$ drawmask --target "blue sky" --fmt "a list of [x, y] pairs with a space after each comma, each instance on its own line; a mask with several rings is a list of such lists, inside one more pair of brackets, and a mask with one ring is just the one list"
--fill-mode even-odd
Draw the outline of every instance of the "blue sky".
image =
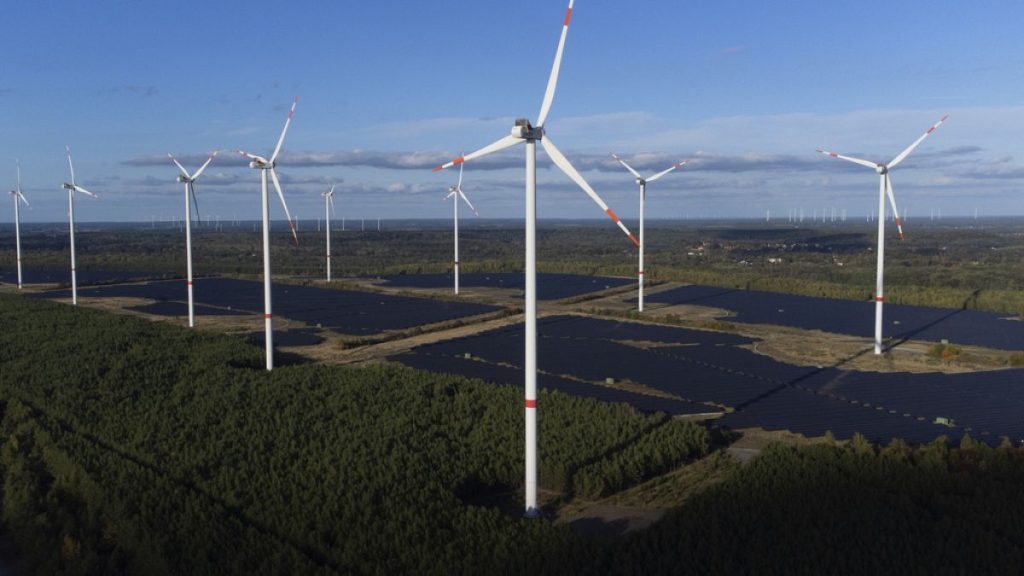
[[[224, 150], [196, 186], [203, 214], [250, 219], [259, 216], [258, 174], [237, 160], [234, 148], [263, 153], [273, 147], [293, 95], [300, 99], [279, 167], [290, 208], [305, 221], [322, 213], [320, 192], [337, 182], [337, 210], [352, 218], [448, 217], [451, 207], [441, 199], [456, 174], [432, 173], [429, 167], [463, 151], [469, 152], [506, 134], [516, 116], [536, 117], [565, 12], [566, 0], [453, 2], [70, 2], [43, 0], [5, 5], [4, 72], [0, 77], [0, 179], [13, 187], [15, 158], [21, 159], [25, 191], [35, 209], [22, 213], [26, 221], [64, 220], [65, 143], [72, 146], [79, 183], [102, 196], [78, 201], [76, 217], [82, 220], [144, 220], [180, 216], [182, 191], [166, 153], [173, 152], [194, 169], [210, 149]], [[819, 156], [818, 147], [887, 162], [945, 113], [951, 118], [893, 173], [894, 188], [911, 221], [939, 208], [945, 213], [1024, 214], [1024, 44], [1019, 38], [1024, 6], [1018, 2], [694, 2], [577, 0], [557, 93], [546, 129], [609, 204], [628, 221], [638, 212], [635, 183], [607, 154], [618, 152], [648, 174], [688, 157], [691, 164], [651, 186], [647, 197], [653, 217], [786, 215], [790, 209], [846, 209], [853, 216], [876, 206], [877, 178], [871, 171]], [[521, 146], [467, 167], [464, 188], [483, 217], [520, 217], [524, 198]], [[541, 156], [539, 175], [539, 216], [601, 218], [598, 207]], [[12, 219], [9, 202], [0, 220]]]

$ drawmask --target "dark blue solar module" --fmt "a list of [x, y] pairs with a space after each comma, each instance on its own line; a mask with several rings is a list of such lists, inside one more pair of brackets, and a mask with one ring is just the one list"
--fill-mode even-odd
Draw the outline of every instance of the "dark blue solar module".
[[838, 399], [851, 400], [888, 410], [920, 416], [931, 422], [940, 417], [952, 419], [960, 433], [967, 428], [975, 438], [998, 438], [1006, 436], [1012, 439], [1024, 439], [1024, 370], [1001, 370], [960, 374], [925, 373], [921, 374], [900, 373], [842, 372], [835, 371], [826, 378], [810, 379], [802, 384], [818, 392]]
[[[633, 279], [549, 273], [537, 273], [538, 300], [557, 300], [581, 295], [633, 283]], [[524, 276], [522, 272], [513, 273], [460, 273], [460, 287], [479, 288], [503, 288], [524, 291]], [[406, 274], [398, 275], [382, 276], [386, 286], [416, 288], [448, 288], [453, 286], [453, 278], [451, 274]]]
[[[160, 272], [134, 271], [115, 271], [80, 269], [77, 272], [77, 281], [79, 286], [110, 283], [179, 277], [179, 274]], [[31, 269], [23, 268], [22, 280], [24, 284], [62, 284], [71, 285], [70, 268], [50, 269]], [[17, 271], [13, 268], [0, 269], [0, 282], [17, 284]]]
[[[678, 415], [685, 414], [700, 414], [720, 412], [717, 408], [705, 405], [667, 398], [661, 398], [577, 381], [548, 374], [540, 373], [538, 377], [538, 386], [542, 389], [557, 390], [575, 396], [593, 398], [607, 402], [617, 402], [626, 403], [641, 411], [651, 413], [660, 411]], [[389, 358], [411, 367], [439, 373], [447, 373], [486, 380], [492, 382], [522, 387], [524, 379], [522, 370], [514, 367], [498, 365], [482, 361], [452, 356], [440, 356], [418, 353], [406, 353]]]
[[[726, 309], [736, 314], [731, 319], [742, 323], [782, 325], [871, 338], [874, 332], [874, 303], [793, 295], [759, 291], [733, 290], [706, 286], [690, 285], [648, 295], [648, 301], [669, 304], [690, 304]], [[887, 338], [939, 341], [946, 339], [955, 344], [974, 345], [1006, 350], [1024, 350], [1024, 322], [1009, 315], [989, 312], [904, 305], [885, 304], [883, 336]]]
[[957, 439], [963, 431], [904, 416], [900, 413], [893, 414], [887, 411], [839, 400], [797, 388], [785, 387], [778, 391], [741, 410], [728, 414], [717, 422], [732, 428], [760, 427], [769, 430], [785, 430], [811, 437], [821, 436], [830, 431], [838, 438], [848, 438], [858, 433], [875, 442], [886, 443], [893, 438], [901, 438], [909, 442], [926, 443], [944, 435]]
[[[849, 438], [857, 431], [873, 441], [886, 442], [895, 436], [913, 442], [929, 442], [942, 434], [957, 439], [966, 431], [976, 438], [996, 445], [1003, 435], [1017, 443], [1024, 438], [1024, 369], [954, 375], [858, 372], [784, 364], [740, 346], [753, 342], [751, 338], [721, 333], [570, 316], [542, 318], [538, 324], [539, 385], [560, 389], [568, 393], [608, 399], [609, 389], [571, 379], [601, 382], [608, 378], [626, 380], [676, 396], [678, 401], [624, 392], [611, 401], [627, 402], [641, 410], [688, 414], [680, 408], [713, 404], [734, 408], [719, 423], [735, 428], [756, 427], [819, 436], [830, 430], [837, 438]], [[393, 358], [410, 366], [516, 385], [522, 385], [523, 326], [514, 325], [458, 339], [425, 345]], [[630, 346], [627, 341], [664, 343], [646, 348]], [[952, 418], [953, 428], [934, 423], [937, 417]]]
[[[188, 311], [187, 302], [167, 301], [161, 301], [143, 305], [130, 307], [129, 310], [162, 316], [178, 316], [183, 317], [188, 315]], [[199, 305], [194, 305], [194, 312], [196, 316], [233, 316], [250, 314], [248, 312], [237, 310]]]
[[[491, 312], [501, 308], [488, 305], [388, 295], [368, 292], [348, 291], [284, 284], [274, 284], [274, 314], [315, 325], [344, 334], [366, 335], [407, 328]], [[260, 314], [263, 310], [263, 282], [225, 278], [206, 278], [195, 282], [194, 298], [197, 303], [215, 307]], [[79, 290], [79, 295], [89, 297], [134, 297], [165, 301], [181, 301], [187, 298], [185, 284], [181, 281], [162, 281], [137, 284], [94, 287]], [[41, 297], [66, 297], [71, 293], [66, 290], [40, 294]]]

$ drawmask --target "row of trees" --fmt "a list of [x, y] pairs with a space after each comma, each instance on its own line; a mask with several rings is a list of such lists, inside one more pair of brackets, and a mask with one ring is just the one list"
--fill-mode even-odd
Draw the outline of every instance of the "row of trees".
[[[657, 222], [650, 225], [647, 253], [650, 280], [677, 280], [746, 289], [757, 289], [861, 300], [871, 299], [874, 284], [875, 257], [872, 227], [857, 224], [770, 228], [702, 227]], [[1018, 314], [1024, 311], [1024, 250], [1018, 245], [1019, 229], [1012, 222], [985, 228], [920, 227], [887, 252], [887, 298], [895, 303], [977, 308]], [[443, 272], [450, 270], [451, 230], [436, 229], [351, 231], [334, 237], [337, 275], [359, 275]], [[538, 245], [538, 266], [541, 271], [632, 276], [636, 273], [635, 249], [613, 228], [603, 226], [541, 226]], [[83, 232], [79, 241], [79, 267], [83, 270], [132, 270], [182, 274], [184, 263], [183, 235], [174, 229], [132, 229]], [[198, 274], [259, 274], [262, 269], [259, 233], [228, 226], [219, 232], [198, 228], [194, 256]], [[508, 228], [466, 229], [461, 237], [465, 271], [504, 272], [522, 270], [522, 231]], [[283, 230], [272, 244], [276, 269], [280, 274], [314, 276], [323, 275], [323, 247], [320, 235], [303, 227], [301, 246], [294, 248]], [[24, 234], [25, 265], [31, 268], [64, 268], [68, 261], [66, 240], [59, 228], [46, 234]], [[14, 267], [13, 237], [0, 230], [0, 269]], [[770, 256], [782, 263], [767, 263]]]

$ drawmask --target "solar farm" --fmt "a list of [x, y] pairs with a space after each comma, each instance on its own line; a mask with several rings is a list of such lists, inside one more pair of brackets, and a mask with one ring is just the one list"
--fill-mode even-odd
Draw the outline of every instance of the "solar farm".
[[[634, 305], [633, 279], [562, 274], [539, 274], [538, 298], [546, 303], [539, 322], [538, 386], [570, 395], [626, 404], [641, 412], [710, 421], [733, 430], [787, 431], [809, 437], [849, 438], [858, 433], [881, 444], [895, 438], [923, 444], [943, 435], [957, 437], [966, 433], [994, 445], [1005, 437], [1016, 443], [1024, 441], [1024, 424], [1018, 416], [1024, 409], [1024, 370], [1013, 369], [944, 373], [942, 369], [901, 371], [899, 367], [881, 370], [780, 360], [764, 352], [763, 331], [776, 327], [865, 340], [870, 337], [870, 303], [698, 285], [663, 285], [647, 296], [655, 321], [659, 309], [705, 309], [734, 328], [725, 331], [595, 315], [587, 312], [603, 305], [626, 307]], [[523, 292], [521, 273], [463, 273], [462, 285], [467, 292], [459, 301], [450, 296], [451, 274], [409, 274], [348, 278], [344, 287], [326, 287], [312, 282], [276, 282], [275, 346], [316, 360], [339, 363], [394, 362], [431, 372], [476, 378], [499, 385], [523, 387], [524, 333], [514, 305]], [[944, 341], [1002, 351], [1024, 350], [1024, 323], [1005, 314], [890, 304], [887, 319], [892, 341], [932, 343]], [[261, 346], [264, 334], [256, 328], [262, 307], [262, 283], [238, 278], [210, 277], [195, 280], [196, 316]], [[98, 273], [91, 276], [99, 285], [80, 288], [83, 302], [115, 302], [126, 311], [174, 321], [187, 314], [182, 280], [123, 282], [137, 274]], [[358, 353], [348, 350], [331, 351], [336, 336], [386, 342]], [[33, 296], [59, 300], [69, 296], [67, 289], [37, 291]], [[57, 274], [30, 276], [35, 282], [53, 282]], [[483, 302], [504, 293], [504, 304]]]

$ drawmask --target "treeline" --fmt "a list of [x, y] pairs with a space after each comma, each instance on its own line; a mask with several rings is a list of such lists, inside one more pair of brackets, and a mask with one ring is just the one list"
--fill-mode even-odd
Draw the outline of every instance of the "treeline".
[[[868, 301], [873, 297], [875, 271], [874, 228], [866, 223], [835, 225], [780, 226], [775, 228], [705, 227], [657, 222], [650, 225], [646, 255], [648, 278]], [[1024, 248], [1019, 245], [1020, 229], [1011, 223], [985, 229], [929, 227], [918, 228], [901, 243], [890, 234], [886, 274], [887, 300], [898, 303], [988, 310], [1024, 314]], [[373, 229], [339, 232], [333, 236], [334, 276], [445, 272], [451, 270], [451, 229], [377, 230]], [[637, 252], [616, 228], [609, 226], [578, 225], [569, 222], [541, 226], [538, 232], [538, 270], [549, 272], [635, 276]], [[78, 249], [79, 269], [132, 270], [181, 275], [184, 269], [184, 239], [181, 231], [157, 229], [91, 231], [80, 235]], [[197, 274], [260, 275], [262, 268], [261, 235], [247, 228], [224, 226], [220, 232], [204, 227], [194, 229], [194, 261]], [[510, 272], [523, 270], [523, 234], [521, 229], [467, 227], [460, 234], [464, 272]], [[298, 248], [292, 244], [290, 234], [282, 230], [273, 234], [272, 248], [276, 274], [315, 277], [324, 275], [323, 234], [303, 225]], [[62, 268], [68, 266], [67, 242], [60, 230], [24, 236], [25, 264], [28, 268]], [[14, 265], [13, 236], [0, 231], [0, 268], [7, 269]]]
[[[301, 364], [263, 371], [261, 350], [231, 338], [79, 308], [0, 296], [0, 401], [3, 411], [0, 461], [3, 477], [3, 522], [33, 572], [46, 574], [355, 573], [488, 573], [580, 565], [585, 545], [565, 527], [501, 512], [521, 509], [523, 416], [521, 391], [392, 365], [358, 369]], [[707, 452], [709, 433], [700, 426], [660, 415], [639, 416], [630, 407], [542, 392], [540, 426], [541, 488], [564, 499], [627, 487]]]
[[955, 450], [943, 439], [915, 449], [898, 440], [881, 449], [857, 437], [845, 447], [823, 444], [800, 448], [775, 445], [725, 481], [696, 496], [647, 531], [633, 535], [605, 554], [593, 573], [646, 574], [1021, 574], [1024, 570], [1024, 493], [1019, 489], [1024, 479], [1024, 451], [1006, 444], [996, 449], [964, 439]]

